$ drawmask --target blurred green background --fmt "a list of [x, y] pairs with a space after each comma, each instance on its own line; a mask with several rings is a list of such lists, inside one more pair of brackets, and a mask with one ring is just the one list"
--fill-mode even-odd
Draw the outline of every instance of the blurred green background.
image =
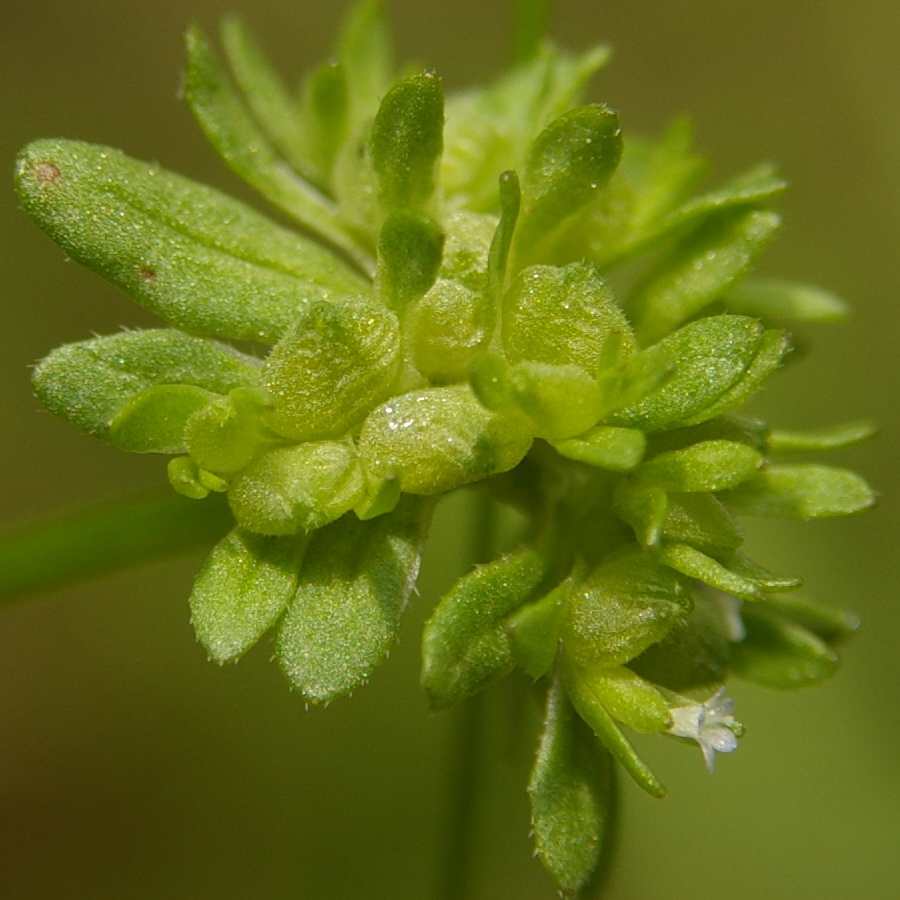
[[[722, 178], [762, 159], [777, 160], [793, 184], [782, 204], [785, 232], [764, 261], [764, 271], [829, 286], [853, 303], [851, 322], [805, 329], [812, 346], [805, 360], [781, 374], [761, 405], [775, 423], [813, 426], [869, 415], [883, 423], [881, 438], [840, 458], [867, 474], [885, 498], [877, 509], [855, 519], [754, 529], [754, 556], [780, 572], [804, 574], [811, 595], [856, 609], [864, 623], [837, 678], [826, 687], [793, 696], [734, 686], [739, 716], [749, 727], [739, 752], [708, 778], [698, 754], [659, 739], [646, 744], [646, 755], [670, 790], [662, 803], [623, 783], [625, 822], [609, 898], [888, 898], [900, 896], [900, 833], [897, 558], [897, 348], [900, 264], [900, 3], [836, 0], [562, 0], [554, 13], [554, 34], [572, 47], [610, 40], [617, 55], [591, 94], [620, 108], [625, 132], [656, 133], [675, 112], [693, 115], [699, 146]], [[450, 503], [438, 522], [429, 565], [396, 652], [367, 688], [327, 710], [304, 711], [260, 646], [241, 665], [222, 671], [206, 663], [189, 627], [186, 598], [201, 555], [157, 564], [23, 602], [0, 613], [0, 896], [12, 900], [313, 898], [422, 900], [433, 896], [448, 732], [454, 715], [432, 716], [416, 686], [418, 628], [434, 595], [460, 561], [453, 533], [462, 508]], [[288, 75], [296, 75], [322, 57], [345, 4], [323, 0], [84, 0], [3, 4], [0, 157], [10, 173], [16, 149], [33, 138], [63, 136], [107, 143], [247, 197], [208, 150], [178, 98], [182, 27], [193, 18], [211, 29], [226, 10], [241, 10]], [[10, 524], [162, 482], [161, 460], [126, 456], [74, 432], [39, 409], [28, 384], [28, 365], [60, 343], [152, 321], [114, 289], [64, 259], [17, 208], [10, 180], [0, 203], [4, 305], [0, 523]], [[523, 786], [532, 739], [529, 717], [506, 714], [502, 687], [490, 695], [493, 753], [478, 824], [478, 898], [551, 898], [551, 884], [530, 856]], [[451, 89], [496, 72], [506, 57], [509, 4], [470, 0], [395, 0], [389, 4], [400, 55], [438, 69]]]

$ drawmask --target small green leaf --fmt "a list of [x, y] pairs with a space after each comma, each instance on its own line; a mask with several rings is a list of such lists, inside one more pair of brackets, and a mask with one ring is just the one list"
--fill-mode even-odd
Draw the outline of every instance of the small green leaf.
[[522, 171], [525, 149], [546, 124], [572, 108], [586, 82], [610, 57], [609, 47], [595, 47], [577, 55], [563, 52], [546, 41], [534, 58], [504, 74], [492, 84], [452, 95], [448, 98], [444, 153], [442, 158], [441, 181], [448, 197], [464, 197], [467, 209], [497, 212], [497, 174], [509, 170]]
[[745, 371], [733, 385], [708, 406], [683, 420], [682, 425], [689, 426], [702, 423], [735, 409], [757, 391], [765, 380], [778, 369], [790, 345], [789, 335], [785, 332], [770, 329], [763, 332], [757, 351]]
[[379, 234], [378, 249], [378, 275], [379, 293], [387, 305], [402, 316], [409, 303], [420, 298], [434, 283], [441, 265], [444, 236], [438, 226], [427, 216], [407, 210], [396, 210], [388, 215]]
[[619, 761], [638, 785], [654, 797], [661, 798], [665, 796], [666, 790], [636, 752], [600, 699], [591, 688], [590, 682], [584, 679], [579, 666], [565, 665], [564, 670], [564, 680], [566, 691], [576, 711], [602, 742], [615, 759]]
[[646, 437], [641, 430], [610, 426], [598, 426], [580, 437], [561, 441], [554, 444], [555, 449], [563, 456], [604, 469], [617, 472], [624, 472], [632, 470], [641, 462], [646, 446]]
[[459, 579], [449, 593], [442, 598], [424, 629], [422, 682], [434, 709], [446, 708], [479, 691], [491, 681], [512, 671], [514, 660], [504, 622], [508, 615], [530, 600], [547, 574], [549, 559], [533, 547], [526, 547], [481, 566]]
[[834, 294], [817, 287], [778, 279], [748, 279], [732, 287], [726, 299], [729, 310], [741, 314], [778, 321], [823, 322], [842, 320], [849, 315], [849, 306]]
[[[511, 367], [506, 376], [507, 391], [501, 409], [508, 409], [527, 418], [535, 435], [550, 441], [562, 441], [582, 434], [595, 425], [604, 410], [604, 400], [594, 380], [579, 366], [572, 364], [565, 365], [528, 361], [522, 361]], [[479, 381], [479, 369], [473, 369], [473, 385], [477, 388]]]
[[611, 415], [608, 422], [651, 431], [698, 423], [719, 414], [716, 404], [745, 374], [759, 352], [764, 332], [763, 328], [756, 320], [741, 316], [722, 315], [701, 319], [684, 326], [644, 353], [649, 357], [675, 365], [674, 374], [657, 390], [638, 402]]
[[762, 599], [762, 594], [758, 583], [731, 570], [721, 563], [699, 550], [686, 544], [669, 543], [661, 545], [654, 553], [659, 562], [687, 576], [704, 582], [717, 589], [742, 599], [753, 601]]
[[17, 163], [17, 186], [25, 211], [68, 255], [102, 275], [143, 305], [175, 326], [199, 333], [251, 341], [274, 342], [309, 301], [360, 292], [366, 284], [331, 253], [270, 221], [243, 204], [209, 188], [158, 167], [135, 160], [111, 148], [73, 141], [41, 140], [26, 147]]
[[326, 703], [364, 684], [395, 643], [400, 617], [417, 577], [426, 521], [426, 510], [417, 498], [405, 498], [392, 512], [363, 523], [350, 514], [311, 535], [306, 561], [295, 594], [283, 617], [277, 636], [277, 660], [293, 686], [310, 702]]
[[284, 439], [264, 426], [263, 419], [271, 405], [271, 399], [263, 389], [236, 388], [226, 397], [221, 397], [199, 410], [187, 421], [184, 436], [188, 451], [192, 459], [205, 471], [229, 477], [244, 468], [256, 454], [269, 447], [284, 443]]
[[424, 73], [403, 80], [394, 85], [381, 102], [372, 127], [371, 140], [372, 164], [378, 179], [380, 199], [385, 212], [400, 209], [422, 209], [434, 193], [436, 171], [443, 145], [444, 106], [440, 79], [432, 73]]
[[570, 590], [562, 636], [566, 653], [580, 664], [616, 666], [627, 662], [664, 637], [676, 623], [688, 613], [692, 603], [689, 584], [679, 575], [657, 562], [648, 554], [636, 547], [631, 547], [608, 558], [596, 567], [584, 581]]
[[292, 534], [300, 530], [313, 531], [340, 517], [365, 499], [365, 479], [355, 448], [351, 441], [319, 441], [272, 449], [257, 456], [232, 482], [228, 491], [229, 503], [239, 525], [262, 534]]
[[801, 453], [844, 448], [867, 440], [877, 434], [878, 428], [872, 421], [861, 420], [827, 428], [805, 431], [785, 430], [777, 429], [770, 432], [767, 442], [767, 449], [773, 453]]
[[860, 622], [856, 616], [843, 610], [823, 606], [794, 596], [767, 597], [766, 609], [808, 630], [830, 645], [840, 642], [850, 636], [859, 628]]
[[273, 399], [273, 406], [266, 423], [281, 435], [298, 441], [339, 438], [363, 419], [367, 412], [391, 394], [400, 369], [400, 336], [398, 318], [383, 306], [366, 297], [357, 297], [338, 303], [319, 302], [309, 304], [272, 350], [263, 367], [263, 380]]
[[309, 75], [305, 82], [298, 127], [303, 141], [303, 155], [314, 172], [318, 181], [327, 185], [331, 185], [334, 166], [340, 150], [348, 138], [349, 122], [349, 103], [347, 78], [343, 64], [327, 61]]
[[236, 660], [246, 653], [277, 620], [294, 594], [306, 547], [305, 536], [289, 537], [269, 537], [236, 528], [213, 549], [196, 579], [190, 601], [192, 622], [199, 640], [213, 661], [222, 664]]
[[668, 495], [667, 514], [661, 530], [661, 537], [670, 542], [688, 544], [705, 553], [713, 556], [734, 551], [743, 543], [743, 534], [721, 502], [715, 497], [706, 493], [673, 493]]
[[531, 821], [536, 853], [564, 896], [573, 897], [589, 882], [608, 853], [614, 832], [617, 809], [615, 774], [611, 755], [597, 741], [573, 710], [561, 685], [556, 681], [549, 690], [543, 730], [528, 788], [531, 810]]
[[524, 168], [522, 213], [516, 235], [518, 248], [528, 248], [566, 217], [576, 212], [596, 196], [615, 171], [622, 153], [622, 139], [617, 114], [605, 105], [597, 104], [573, 109], [550, 122], [530, 146]]
[[668, 495], [663, 489], [652, 485], [637, 484], [630, 479], [621, 479], [615, 487], [613, 494], [613, 507], [617, 515], [633, 529], [638, 540], [644, 547], [654, 547], [659, 543], [663, 527], [666, 522], [669, 510]]
[[738, 485], [756, 473], [763, 461], [762, 455], [744, 443], [722, 440], [711, 440], [696, 443], [683, 449], [661, 453], [642, 464], [632, 477], [640, 484], [654, 485], [668, 491], [685, 492], [716, 492]]
[[525, 604], [515, 611], [506, 621], [506, 630], [516, 664], [535, 680], [548, 674], [558, 657], [560, 634], [566, 599], [572, 582], [570, 577], [539, 600]]
[[629, 302], [636, 331], [644, 344], [652, 344], [704, 309], [744, 275], [773, 237], [780, 220], [775, 213], [752, 210], [730, 211], [704, 222], [700, 227], [678, 243], [636, 289]]
[[505, 171], [499, 178], [500, 219], [497, 225], [490, 247], [485, 293], [492, 303], [503, 294], [507, 282], [507, 265], [517, 222], [521, 207], [521, 190], [518, 175], [513, 171]]
[[503, 297], [502, 316], [502, 341], [507, 358], [512, 364], [525, 360], [556, 365], [574, 364], [593, 377], [598, 374], [604, 346], [614, 335], [619, 344], [620, 356], [630, 356], [634, 349], [634, 343], [627, 319], [615, 302], [612, 291], [589, 265], [572, 264], [564, 267], [548, 266], [532, 266], [521, 271]]
[[824, 641], [802, 626], [773, 614], [764, 608], [745, 609], [743, 617], [746, 628], [746, 638], [733, 645], [731, 667], [735, 674], [764, 686], [777, 689], [793, 689], [819, 684], [831, 677], [838, 665], [838, 656]]
[[152, 387], [142, 392], [119, 411], [110, 424], [106, 437], [112, 443], [124, 451], [146, 453], [151, 452], [173, 454], [186, 452], [185, 429], [189, 419], [212, 402], [219, 400], [221, 396], [192, 385], [164, 384]]
[[875, 494], [863, 478], [850, 470], [816, 464], [771, 465], [721, 498], [729, 505], [742, 514], [784, 516], [805, 519], [812, 519], [852, 514], [870, 507], [875, 503]]
[[589, 685], [589, 689], [611, 715], [618, 721], [639, 733], [663, 733], [671, 721], [669, 706], [663, 696], [657, 688], [624, 666], [611, 667], [594, 666], [581, 668], [581, 676]]
[[470, 363], [477, 354], [483, 351], [490, 338], [491, 313], [484, 296], [468, 288], [458, 281], [440, 278], [431, 288], [409, 311], [405, 323], [405, 330], [410, 336], [415, 367], [424, 375], [436, 383], [452, 383], [466, 380]]
[[441, 493], [510, 469], [519, 463], [532, 444], [532, 436], [520, 420], [491, 412], [480, 403], [465, 384], [445, 387], [427, 388], [394, 397], [371, 412], [363, 424], [359, 439], [360, 456], [374, 478], [398, 477], [403, 492], [428, 495]]
[[117, 416], [146, 391], [159, 385], [186, 385], [216, 394], [223, 394], [235, 387], [255, 385], [260, 375], [252, 360], [224, 345], [169, 329], [154, 329], [120, 333], [65, 345], [54, 350], [36, 366], [32, 378], [36, 394], [49, 410], [92, 435], [107, 438], [110, 426]]

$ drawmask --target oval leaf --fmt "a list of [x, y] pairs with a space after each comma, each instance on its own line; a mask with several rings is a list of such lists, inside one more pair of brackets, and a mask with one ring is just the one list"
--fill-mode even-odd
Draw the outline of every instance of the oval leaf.
[[480, 566], [458, 580], [451, 590], [438, 604], [423, 633], [423, 659], [422, 682], [434, 709], [446, 708], [481, 690], [489, 682], [513, 669], [514, 659], [504, 621], [512, 612], [531, 599], [546, 575], [550, 563], [545, 555], [533, 548], [527, 547]]
[[235, 661], [248, 651], [269, 628], [273, 626], [294, 594], [306, 546], [305, 537], [268, 537], [236, 528], [213, 549], [196, 579], [190, 599], [191, 619], [198, 639], [214, 662], [223, 663]]
[[141, 304], [172, 324], [189, 331], [251, 341], [274, 342], [309, 300], [359, 292], [366, 284], [331, 253], [268, 220], [245, 205], [194, 181], [129, 157], [112, 148], [74, 141], [42, 140], [27, 146], [17, 162], [17, 186], [25, 211], [68, 255], [107, 278]]
[[154, 329], [120, 333], [65, 345], [53, 351], [35, 368], [32, 378], [35, 392], [49, 410], [92, 435], [107, 437], [110, 423], [143, 392], [158, 385], [187, 385], [217, 394], [225, 394], [235, 387], [256, 385], [260, 372], [252, 361], [226, 346], [169, 329]]
[[280, 666], [294, 687], [309, 701], [324, 704], [366, 683], [375, 667], [386, 657], [396, 638], [401, 613], [414, 586], [418, 572], [425, 525], [425, 506], [416, 498], [404, 498], [394, 511], [363, 523], [351, 514], [312, 534], [306, 562], [295, 593], [281, 623], [277, 638], [277, 655]]
[[528, 787], [535, 851], [544, 866], [565, 896], [574, 896], [592, 879], [609, 848], [614, 830], [617, 811], [615, 774], [612, 757], [573, 711], [561, 685], [557, 682], [549, 689], [543, 729]]

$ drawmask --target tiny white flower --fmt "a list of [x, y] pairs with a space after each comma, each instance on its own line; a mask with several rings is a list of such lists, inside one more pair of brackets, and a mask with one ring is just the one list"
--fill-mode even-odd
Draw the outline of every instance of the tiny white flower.
[[725, 688], [723, 687], [704, 703], [692, 703], [670, 709], [672, 722], [668, 730], [670, 734], [696, 741], [702, 750], [708, 772], [714, 772], [715, 752], [726, 753], [733, 752], [737, 747], [737, 737], [744, 729], [735, 719], [732, 713], [734, 703], [733, 699], [724, 699]]

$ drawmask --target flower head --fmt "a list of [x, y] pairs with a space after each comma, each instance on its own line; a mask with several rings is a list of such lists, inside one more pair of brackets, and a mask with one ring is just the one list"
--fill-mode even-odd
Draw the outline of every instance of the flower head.
[[669, 728], [669, 733], [675, 736], [695, 740], [701, 747], [708, 772], [713, 773], [715, 762], [715, 752], [729, 753], [737, 749], [737, 737], [743, 732], [743, 727], [732, 715], [734, 699], [726, 699], [724, 686], [705, 702], [676, 707], [671, 710], [672, 722]]

